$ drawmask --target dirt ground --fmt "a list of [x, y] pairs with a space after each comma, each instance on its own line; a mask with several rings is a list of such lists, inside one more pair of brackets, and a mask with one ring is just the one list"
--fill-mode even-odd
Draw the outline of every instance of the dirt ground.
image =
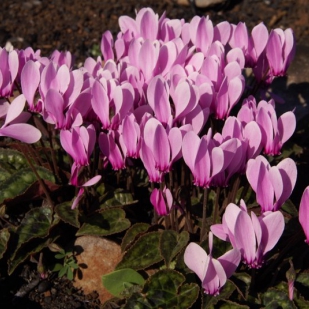
[[100, 42], [102, 33], [109, 29], [114, 35], [119, 31], [118, 22], [119, 16], [124, 15], [135, 16], [135, 11], [143, 7], [152, 7], [160, 16], [165, 10], [168, 18], [184, 18], [187, 22], [195, 15], [209, 15], [214, 24], [226, 20], [233, 23], [244, 21], [250, 29], [262, 21], [270, 28], [280, 27], [285, 28], [291, 27], [294, 31], [298, 43], [306, 41], [309, 36], [309, 2], [305, 0], [226, 0], [223, 5], [203, 10], [177, 4], [177, 0], [96, 0], [92, 1], [72, 0], [31, 0], [27, 1], [17, 0], [1, 0], [0, 5], [0, 47], [9, 41], [17, 48], [24, 48], [31, 45], [35, 49], [41, 49], [43, 55], [48, 55], [55, 49], [72, 51], [79, 63], [87, 57], [93, 55], [93, 50]]
[[[135, 16], [135, 11], [143, 7], [151, 7], [160, 15], [165, 11], [168, 18], [184, 18], [187, 22], [195, 15], [209, 15], [214, 24], [226, 20], [236, 24], [240, 21], [246, 22], [247, 26], [251, 29], [260, 22], [264, 22], [267, 27], [272, 28], [280, 27], [284, 29], [289, 27], [293, 29], [297, 43], [309, 66], [309, 0], [227, 0], [225, 4], [205, 10], [197, 9], [190, 6], [179, 5], [176, 0], [96, 0], [92, 1], [78, 0], [0, 0], [0, 46], [2, 47], [9, 41], [16, 48], [24, 48], [31, 46], [34, 50], [41, 49], [41, 54], [47, 56], [54, 50], [69, 50], [75, 56], [77, 64], [83, 62], [86, 57], [97, 55], [102, 33], [109, 29], [114, 35], [119, 31], [118, 18], [123, 15]], [[13, 304], [12, 299], [15, 284], [8, 285], [0, 275], [0, 303], [4, 304], [4, 308], [100, 308], [96, 294], [90, 300], [80, 291], [76, 291], [70, 286], [70, 282], [55, 281], [45, 290], [54, 290], [56, 294], [46, 297], [41, 293], [36, 292], [29, 293], [29, 299]], [[297, 91], [304, 91], [305, 101], [309, 104], [308, 81], [304, 82], [297, 75], [294, 84], [305, 89], [297, 88]], [[300, 71], [304, 63], [301, 59], [295, 64]], [[70, 296], [62, 291], [66, 289], [70, 290]], [[16, 277], [10, 280], [20, 280], [20, 274]], [[10, 296], [3, 296], [7, 292]]]

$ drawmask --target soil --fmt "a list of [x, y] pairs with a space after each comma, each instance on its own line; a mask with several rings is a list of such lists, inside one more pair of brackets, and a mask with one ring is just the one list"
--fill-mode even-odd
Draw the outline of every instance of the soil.
[[[208, 15], [214, 24], [226, 20], [236, 24], [240, 21], [244, 21], [250, 29], [257, 24], [262, 21], [270, 28], [280, 27], [284, 29], [289, 27], [294, 30], [297, 44], [301, 46], [308, 46], [309, 30], [309, 5], [307, 0], [245, 0], [241, 1], [227, 0], [224, 4], [208, 9], [201, 10], [192, 6], [178, 5], [177, 1], [169, 0], [96, 0], [92, 1], [76, 0], [32, 0], [26, 1], [14, 0], [1, 0], [0, 5], [0, 46], [4, 46], [9, 41], [15, 47], [20, 49], [30, 46], [35, 50], [40, 49], [42, 55], [48, 55], [54, 50], [69, 50], [75, 57], [77, 65], [90, 56], [98, 55], [101, 36], [104, 31], [109, 30], [115, 35], [119, 31], [118, 18], [122, 15], [135, 16], [135, 11], [143, 7], [151, 7], [160, 15], [165, 11], [168, 18], [184, 18], [187, 22], [195, 15]], [[86, 295], [79, 289], [73, 287], [71, 281], [52, 277], [45, 280], [37, 280], [35, 270], [30, 269], [27, 275], [23, 275], [24, 268], [20, 268], [19, 272], [10, 277], [0, 274], [0, 308], [47, 308], [51, 309], [62, 308], [100, 308], [100, 302], [95, 292]], [[38, 282], [33, 288], [30, 284], [34, 279]], [[22, 293], [20, 297], [15, 296], [26, 289], [26, 293]]]

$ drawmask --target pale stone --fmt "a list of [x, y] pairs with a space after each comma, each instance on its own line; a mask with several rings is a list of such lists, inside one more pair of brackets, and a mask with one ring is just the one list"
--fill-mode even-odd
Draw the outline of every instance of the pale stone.
[[77, 274], [74, 279], [74, 286], [83, 290], [86, 295], [94, 291], [98, 291], [100, 300], [103, 304], [107, 300], [113, 297], [104, 287], [102, 284], [102, 275], [112, 272], [120, 261], [122, 257], [120, 246], [114, 242], [104, 238], [92, 236], [83, 236], [76, 239], [74, 246], [75, 250], [81, 253], [76, 256], [78, 264], [84, 264], [87, 268], [80, 268], [82, 275], [81, 279]]
[[[228, 0], [195, 0], [195, 3], [196, 7], [201, 8], [205, 8], [210, 7], [214, 5], [220, 4]], [[177, 0], [177, 4], [180, 5], [188, 6], [190, 5], [190, 1], [188, 0]]]
[[201, 8], [205, 8], [215, 5], [220, 4], [228, 0], [195, 0], [195, 3], [196, 7]]

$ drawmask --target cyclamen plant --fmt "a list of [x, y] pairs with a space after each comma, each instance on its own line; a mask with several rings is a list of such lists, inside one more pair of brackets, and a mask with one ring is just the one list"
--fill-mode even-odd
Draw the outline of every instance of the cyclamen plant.
[[[198, 287], [189, 276], [189, 269], [196, 273], [206, 294], [219, 295], [224, 285], [237, 269], [245, 272], [246, 266], [240, 264], [241, 260], [250, 268], [260, 268], [268, 264], [267, 254], [275, 247], [285, 228], [281, 207], [291, 195], [297, 179], [296, 163], [287, 157], [271, 167], [268, 156], [278, 156], [296, 128], [296, 119], [293, 111], [288, 111], [277, 118], [274, 98], [266, 99], [267, 89], [275, 77], [285, 75], [295, 53], [295, 44], [292, 29], [275, 29], [270, 32], [262, 22], [249, 32], [245, 23], [233, 24], [226, 21], [214, 26], [208, 17], [195, 17], [189, 22], [168, 19], [164, 14], [160, 17], [149, 8], [142, 8], [134, 19], [123, 15], [119, 20], [120, 31], [115, 40], [108, 30], [102, 35], [101, 48], [103, 59], [87, 58], [81, 68], [73, 67], [71, 53], [55, 51], [50, 57], [44, 57], [30, 48], [23, 50], [0, 50], [0, 116], [2, 120], [0, 136], [16, 139], [24, 143], [34, 143], [37, 149], [39, 140], [43, 149], [49, 143], [51, 154], [49, 172], [53, 173], [58, 186], [69, 183], [78, 189], [77, 196], [68, 202], [72, 210], [62, 211], [64, 206], [57, 201], [29, 158], [30, 165], [40, 182], [51, 205], [48, 211], [78, 228], [77, 235], [95, 234], [102, 236], [129, 230], [124, 238], [132, 244], [122, 243], [126, 254], [116, 268], [147, 269], [157, 262], [160, 266], [139, 291], [131, 291], [121, 308], [128, 308], [142, 299], [145, 304], [151, 304], [156, 298], [155, 281], [172, 280], [177, 288], [173, 293], [176, 304], [165, 294], [161, 304], [179, 308], [188, 308], [195, 303], [198, 295]], [[123, 210], [110, 208], [107, 189], [115, 175], [118, 188], [123, 186], [132, 201], [138, 199], [137, 177], [142, 177], [144, 182], [139, 188], [147, 187], [147, 206], [153, 205], [153, 218], [145, 218], [145, 226], [134, 225], [129, 229]], [[307, 190], [300, 205], [300, 221], [308, 238]], [[218, 258], [214, 257], [218, 240], [214, 242], [213, 235], [231, 243], [231, 247]], [[71, 170], [69, 178], [62, 175], [60, 156], [68, 154]], [[120, 228], [111, 219], [108, 232], [102, 232], [99, 218], [110, 220], [113, 211], [118, 217]], [[155, 252], [153, 257], [142, 259], [140, 266], [134, 263], [137, 253], [150, 248]], [[245, 189], [250, 187], [256, 194], [256, 202], [260, 208], [252, 208], [255, 203]], [[209, 243], [209, 256], [203, 248], [208, 237]], [[191, 289], [191, 295], [184, 303], [182, 296]], [[248, 67], [254, 73], [249, 77], [244, 74]], [[1, 202], [5, 204], [12, 200], [2, 197]], [[18, 250], [18, 246], [11, 259], [13, 263]], [[163, 259], [167, 269], [161, 269]], [[11, 100], [18, 90], [20, 95]], [[90, 225], [95, 225], [97, 230], [91, 230]], [[48, 228], [44, 237], [51, 235]], [[77, 217], [68, 218], [68, 213]], [[180, 259], [186, 264], [181, 267]], [[13, 272], [17, 265], [8, 270]], [[118, 199], [116, 206], [122, 206]], [[58, 223], [51, 221], [50, 226]]]

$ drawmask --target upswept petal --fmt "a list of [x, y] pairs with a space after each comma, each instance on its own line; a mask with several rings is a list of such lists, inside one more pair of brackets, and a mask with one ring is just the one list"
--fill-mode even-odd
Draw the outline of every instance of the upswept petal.
[[22, 123], [16, 123], [18, 124], [14, 124], [4, 127], [0, 128], [0, 136], [7, 136], [21, 141], [27, 143], [34, 143], [38, 141], [41, 137], [41, 133], [39, 130], [32, 126], [28, 124]]
[[197, 155], [200, 145], [201, 141], [197, 134], [192, 131], [190, 131], [184, 136], [182, 144], [182, 152], [184, 160], [187, 165], [190, 169], [192, 173], [195, 171], [195, 159]]
[[85, 187], [91, 186], [99, 182], [102, 176], [100, 175], [96, 175], [98, 176], [95, 176], [83, 184], [82, 186]]
[[224, 166], [225, 155], [223, 149], [219, 147], [214, 147], [211, 152], [211, 167], [212, 171], [211, 172], [211, 176], [215, 176], [216, 175], [223, 170]]
[[169, 99], [169, 88], [165, 80], [160, 76], [155, 76], [150, 82], [147, 89], [147, 96], [148, 102], [150, 106], [154, 112], [157, 119], [164, 125], [166, 125], [171, 115], [171, 109]]
[[142, 71], [146, 81], [149, 81], [152, 76], [153, 78], [154, 70], [154, 69], [156, 65], [158, 56], [158, 52], [155, 47], [153, 42], [149, 40], [145, 40], [140, 49], [138, 57], [139, 57], [138, 61], [139, 65], [138, 66], [141, 70]]
[[144, 129], [144, 139], [146, 144], [151, 150], [153, 154], [156, 163], [156, 167], [159, 171], [164, 173], [168, 171], [169, 167], [170, 159], [170, 147], [168, 137], [166, 131], [161, 123], [155, 118], [150, 118], [147, 122]]
[[234, 248], [218, 258], [217, 260], [219, 261], [223, 268], [225, 272], [227, 278], [231, 277], [237, 268], [241, 260], [241, 255], [239, 250], [235, 248]]
[[198, 102], [197, 91], [195, 87], [191, 85], [186, 81], [185, 81], [178, 84], [172, 97], [175, 105], [175, 120], [185, 116], [189, 112], [194, 109]]
[[230, 37], [232, 29], [230, 23], [226, 21], [223, 21], [215, 26], [214, 29], [214, 36], [213, 41], [220, 41], [225, 46], [230, 38]]
[[55, 88], [55, 90], [58, 90], [61, 95], [65, 95], [64, 94], [68, 88], [70, 83], [70, 73], [69, 69], [66, 65], [62, 65], [58, 70], [56, 76], [58, 88]]
[[21, 73], [21, 85], [22, 91], [29, 105], [30, 109], [31, 110], [34, 106], [34, 102], [33, 102], [35, 94], [40, 82], [40, 74], [39, 67], [31, 60], [29, 60], [25, 65]]
[[263, 255], [270, 251], [275, 246], [282, 234], [284, 229], [285, 224], [284, 222], [284, 218], [281, 212], [280, 211], [277, 211], [270, 213], [260, 219], [262, 231], [262, 240], [261, 245], [263, 249], [262, 253]]
[[280, 140], [282, 144], [286, 142], [293, 134], [295, 130], [296, 126], [296, 118], [294, 113], [292, 112], [286, 112], [279, 117], [278, 122], [278, 131], [280, 138]]
[[10, 105], [7, 111], [5, 122], [3, 126], [7, 126], [7, 125], [15, 120], [22, 112], [24, 108], [25, 104], [25, 96], [22, 94], [21, 94], [13, 100]]
[[209, 261], [208, 256], [204, 249], [197, 244], [192, 242], [191, 241], [187, 247], [184, 254], [184, 261], [188, 268], [197, 274], [197, 275], [202, 282], [204, 280]]
[[256, 249], [256, 241], [255, 234], [250, 216], [246, 212], [241, 211], [238, 216], [236, 221], [235, 226], [234, 234], [237, 247], [240, 250], [245, 261], [249, 266], [255, 261]]
[[169, 131], [168, 136], [168, 138], [171, 150], [171, 165], [174, 161], [179, 159], [181, 154], [182, 140], [182, 135], [180, 129], [176, 127], [174, 127]]
[[128, 31], [131, 35], [132, 37], [136, 37], [139, 31], [135, 20], [133, 18], [123, 15], [125, 16], [120, 16], [118, 20], [119, 26], [122, 33], [126, 33]]
[[266, 26], [261, 22], [256, 26], [253, 28], [251, 34], [254, 46], [254, 48], [256, 52], [256, 59], [259, 58], [259, 57], [264, 50], [266, 46], [268, 39], [269, 36], [268, 31]]
[[309, 186], [307, 187], [306, 187], [302, 195], [299, 208], [299, 221], [302, 227], [306, 237], [306, 243], [309, 244]]
[[143, 38], [151, 40], [155, 40], [157, 38], [158, 30], [158, 15], [154, 13], [154, 11], [150, 8], [142, 8], [138, 13], [136, 17], [136, 23], [139, 29], [140, 34]]
[[274, 189], [271, 182], [267, 168], [263, 163], [261, 163], [258, 170], [254, 172], [258, 172], [257, 188], [256, 195], [256, 199], [258, 203], [261, 207], [263, 212], [272, 210], [274, 205]]
[[204, 15], [199, 21], [196, 31], [195, 36], [195, 46], [197, 47], [198, 51], [202, 51], [205, 56], [206, 56], [209, 48], [213, 41], [214, 33], [213, 25], [211, 20], [207, 17], [205, 19]]
[[96, 113], [100, 120], [104, 129], [108, 128], [110, 124], [109, 115], [109, 99], [105, 90], [99, 81], [95, 81], [92, 88], [92, 107], [95, 113]]
[[270, 68], [274, 75], [276, 76], [281, 74], [283, 68], [282, 49], [282, 44], [280, 36], [276, 31], [272, 30], [269, 37], [266, 48], [266, 55], [269, 62]]
[[208, 263], [208, 267], [206, 268], [206, 272], [203, 282], [202, 280], [202, 285], [206, 294], [214, 295], [218, 295], [221, 287], [226, 283], [227, 278], [224, 269], [219, 261], [218, 261], [210, 256], [208, 256], [209, 261]]
[[283, 203], [288, 199], [292, 192], [295, 186], [297, 178], [297, 168], [295, 163], [292, 159], [288, 158], [287, 158], [283, 160], [277, 165], [277, 167], [280, 173], [283, 185], [283, 191], [280, 197], [281, 198], [278, 198], [274, 207], [274, 210], [278, 210]]
[[65, 120], [64, 114], [63, 113], [64, 103], [62, 95], [57, 91], [53, 89], [49, 89], [47, 92], [45, 100], [45, 107], [46, 111], [48, 114], [52, 119], [56, 126], [56, 128], [62, 128], [66, 125]]
[[110, 59], [114, 59], [114, 53], [112, 48], [114, 44], [113, 37], [110, 31], [108, 30], [103, 33], [100, 46], [103, 57], [105, 61], [109, 60]]
[[243, 132], [244, 137], [248, 142], [247, 155], [247, 159], [253, 158], [257, 156], [260, 152], [262, 148], [262, 134], [260, 128], [256, 122], [255, 121], [251, 121], [245, 125]]

